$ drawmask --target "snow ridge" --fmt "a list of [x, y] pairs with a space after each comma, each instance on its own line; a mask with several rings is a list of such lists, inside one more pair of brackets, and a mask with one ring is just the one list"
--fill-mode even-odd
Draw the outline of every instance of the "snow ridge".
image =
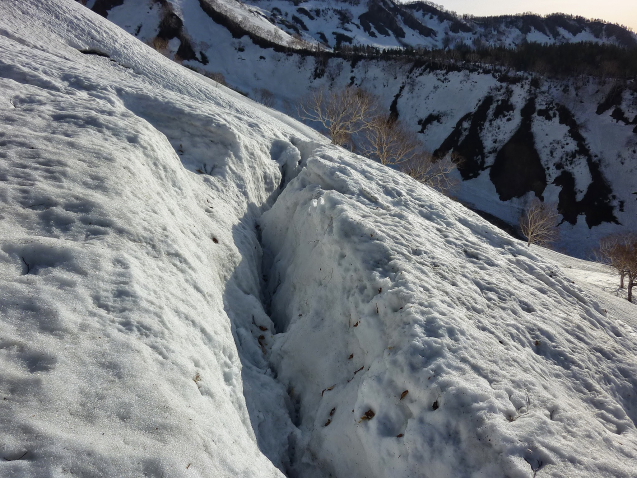
[[[631, 356], [634, 352], [634, 327], [627, 331], [559, 271], [464, 208], [414, 184], [410, 180], [350, 154], [318, 150], [261, 220], [273, 320], [281, 334], [275, 338], [272, 356], [280, 377], [299, 404], [299, 425], [310, 455], [319, 457], [320, 466], [336, 476], [528, 476], [541, 470], [546, 476], [630, 476], [635, 465], [635, 379]], [[607, 443], [608, 460], [582, 455], [581, 449], [597, 449], [597, 440]]]

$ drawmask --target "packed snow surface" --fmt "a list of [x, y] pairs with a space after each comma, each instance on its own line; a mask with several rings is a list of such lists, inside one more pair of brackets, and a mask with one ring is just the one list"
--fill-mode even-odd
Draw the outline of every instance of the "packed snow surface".
[[396, 172], [335, 147], [308, 128], [177, 65], [102, 18], [70, 0], [4, 0], [0, 10], [0, 476], [169, 476], [432, 477], [633, 476], [637, 466], [637, 360], [637, 322], [631, 305], [609, 311], [553, 264], [450, 200]]
[[[264, 244], [270, 253], [271, 274], [268, 279], [274, 324], [286, 333], [276, 340], [271, 359], [299, 402], [300, 426], [315, 454], [338, 476], [531, 476], [536, 471], [549, 476], [630, 476], [635, 472], [636, 366], [634, 358], [637, 321], [633, 315], [626, 322], [610, 315], [555, 267], [538, 258], [522, 243], [504, 236], [461, 206], [378, 166], [326, 150], [318, 151], [262, 219]], [[336, 461], [344, 448], [350, 450], [352, 460]], [[609, 455], [600, 461], [598, 453]]]

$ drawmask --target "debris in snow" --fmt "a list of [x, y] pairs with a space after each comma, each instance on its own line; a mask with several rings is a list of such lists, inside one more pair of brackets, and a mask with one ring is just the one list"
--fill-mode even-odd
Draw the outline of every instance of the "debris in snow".
[[332, 386], [325, 389], [323, 389], [323, 391], [321, 393], [322, 397], [324, 395], [325, 391], [330, 391], [334, 389], [335, 385], [332, 385]]
[[369, 409], [370, 410], [367, 410], [361, 418], [361, 421], [370, 420], [375, 417], [375, 413], [373, 410]]

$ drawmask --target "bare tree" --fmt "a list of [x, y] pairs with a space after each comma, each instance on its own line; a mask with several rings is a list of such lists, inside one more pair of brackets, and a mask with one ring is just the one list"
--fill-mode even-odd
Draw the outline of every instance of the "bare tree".
[[556, 241], [558, 237], [558, 213], [555, 204], [544, 203], [536, 197], [525, 210], [520, 220], [520, 228], [522, 233], [527, 239], [527, 245], [534, 244], [546, 246]]
[[205, 72], [204, 75], [205, 76], [213, 80], [222, 85], [227, 86], [227, 83], [225, 77], [222, 73], [214, 72]]
[[275, 95], [269, 90], [264, 88], [260, 88], [255, 91], [255, 100], [264, 105], [268, 107], [273, 107], [275, 103]]
[[362, 154], [377, 160], [384, 165], [401, 165], [401, 170], [419, 181], [447, 194], [458, 183], [452, 173], [457, 167], [457, 159], [449, 155], [436, 161], [424, 149], [416, 134], [410, 131], [399, 121], [380, 113], [379, 98], [360, 88], [349, 87], [342, 90], [330, 91], [323, 89], [315, 91], [299, 108], [299, 115], [302, 119], [318, 122], [327, 130], [334, 144], [356, 146], [360, 147]]
[[371, 158], [379, 160], [384, 165], [401, 163], [414, 160], [418, 157], [424, 156], [424, 152], [422, 147], [422, 143], [416, 138], [414, 133], [407, 130], [401, 122], [397, 120], [393, 120], [385, 116], [377, 115], [366, 122], [365, 135], [365, 141], [361, 148], [363, 154]]
[[625, 288], [625, 282], [626, 270], [623, 263], [623, 254], [618, 254], [622, 235], [620, 234], [613, 234], [600, 239], [599, 254], [596, 255], [600, 262], [603, 262], [617, 270], [620, 276], [620, 288]]
[[626, 287], [628, 295], [627, 297], [628, 301], [632, 302], [632, 290], [633, 286], [637, 285], [637, 233], [632, 232], [609, 235], [600, 241], [600, 252], [605, 261], [619, 273], [620, 277], [620, 288]]
[[376, 107], [377, 101], [373, 95], [359, 88], [348, 87], [342, 90], [332, 91], [321, 89], [311, 94], [299, 108], [299, 116], [303, 119], [320, 123], [328, 132], [333, 144], [342, 145], [347, 144], [353, 134], [357, 133], [365, 128]]
[[431, 187], [444, 194], [448, 194], [457, 186], [458, 182], [453, 173], [457, 168], [457, 164], [451, 153], [435, 161], [430, 153], [424, 153], [411, 158], [400, 167], [402, 171], [418, 181]]

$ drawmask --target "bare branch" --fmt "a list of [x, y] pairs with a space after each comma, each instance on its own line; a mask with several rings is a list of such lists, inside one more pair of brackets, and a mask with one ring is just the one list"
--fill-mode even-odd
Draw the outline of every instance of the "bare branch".
[[408, 131], [400, 121], [390, 119], [384, 116], [377, 115], [369, 120], [365, 132], [365, 137], [366, 141], [362, 148], [363, 154], [374, 159], [378, 159], [383, 165], [392, 164], [398, 164], [412, 160], [425, 155], [421, 144], [412, 132]]
[[402, 165], [401, 170], [416, 180], [433, 188], [444, 194], [448, 194], [457, 186], [458, 182], [453, 173], [458, 168], [454, 157], [450, 154], [434, 162], [432, 155], [424, 153], [408, 160]]
[[320, 123], [327, 131], [334, 144], [342, 145], [347, 143], [351, 136], [359, 132], [365, 128], [376, 107], [377, 101], [373, 95], [359, 88], [348, 87], [342, 90], [334, 91], [323, 89], [315, 91], [299, 106], [299, 115], [302, 119]]
[[527, 245], [534, 244], [546, 246], [556, 241], [559, 236], [557, 227], [559, 215], [555, 205], [545, 203], [535, 198], [525, 210], [520, 220], [520, 228], [522, 233], [527, 239]]

